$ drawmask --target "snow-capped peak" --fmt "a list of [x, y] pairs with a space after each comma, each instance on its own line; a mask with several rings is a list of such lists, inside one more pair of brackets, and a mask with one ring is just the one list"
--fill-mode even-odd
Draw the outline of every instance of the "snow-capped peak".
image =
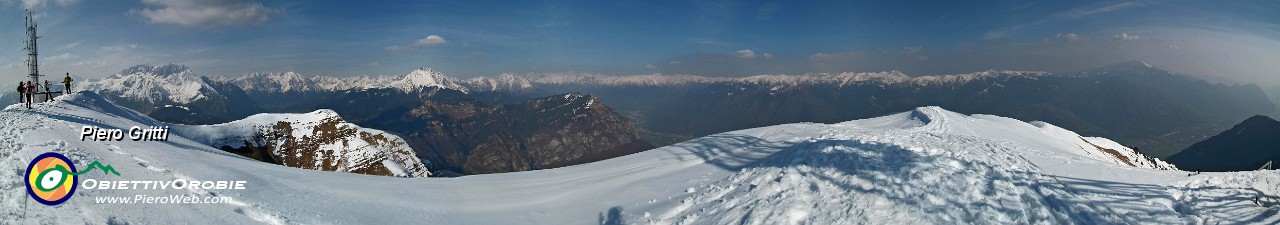
[[191, 72], [189, 68], [181, 65], [171, 64], [161, 66], [143, 65], [130, 66], [118, 74], [112, 75], [102, 80], [76, 83], [77, 87], [72, 90], [88, 90], [141, 102], [185, 104], [204, 99], [226, 99], [223, 95], [219, 93], [200, 77]]
[[403, 77], [398, 81], [396, 86], [403, 89], [410, 90], [428, 87], [436, 87], [446, 89], [452, 89], [466, 93], [470, 92], [467, 88], [453, 81], [453, 79], [445, 76], [440, 72], [427, 68], [420, 68], [413, 71]]

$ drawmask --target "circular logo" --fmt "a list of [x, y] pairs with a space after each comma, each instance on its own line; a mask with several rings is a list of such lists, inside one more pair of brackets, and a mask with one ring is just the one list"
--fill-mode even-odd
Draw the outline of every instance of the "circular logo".
[[58, 153], [48, 152], [40, 155], [34, 158], [29, 165], [26, 171], [26, 185], [29, 195], [40, 203], [51, 206], [61, 204], [70, 198], [76, 189], [78, 182], [77, 171], [75, 167], [68, 158]]

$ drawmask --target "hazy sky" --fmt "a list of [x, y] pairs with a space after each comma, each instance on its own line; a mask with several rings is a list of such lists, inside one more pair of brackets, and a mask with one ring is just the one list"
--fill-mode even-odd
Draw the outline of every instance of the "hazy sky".
[[584, 72], [610, 74], [684, 73], [717, 76], [742, 76], [755, 74], [899, 70], [912, 75], [963, 73], [992, 69], [1037, 70], [1066, 73], [1135, 58], [1177, 72], [1280, 85], [1280, 1], [830, 1], [373, 1], [143, 0], [139, 1], [31, 0], [0, 0], [0, 47], [0, 73], [0, 77], [15, 79], [25, 74], [23, 42], [23, 9], [35, 9], [40, 27], [42, 73], [102, 77], [134, 64], [185, 64], [201, 75], [234, 75], [247, 72], [297, 72], [314, 75], [357, 75], [404, 74], [417, 67], [431, 67], [455, 77], [534, 72]]

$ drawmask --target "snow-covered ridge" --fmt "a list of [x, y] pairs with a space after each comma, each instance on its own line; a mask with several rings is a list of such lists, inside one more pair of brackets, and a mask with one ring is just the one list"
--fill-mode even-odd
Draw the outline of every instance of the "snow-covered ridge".
[[1160, 159], [1144, 155], [1133, 149], [1106, 138], [1098, 137], [1083, 137], [1072, 131], [1047, 123], [1039, 121], [1033, 121], [1028, 123], [1040, 128], [1045, 132], [1061, 138], [1071, 143], [1081, 149], [1085, 156], [1099, 160], [1117, 163], [1136, 167], [1157, 169], [1178, 170], [1175, 166]]
[[[1177, 170], [1175, 166], [1156, 158], [1146, 156], [1126, 146], [1102, 137], [1083, 137], [1072, 131], [1041, 121], [1024, 122], [1013, 119], [988, 115], [976, 115], [968, 116], [943, 109], [939, 107], [921, 107], [911, 111], [889, 116], [848, 122], [841, 124], [864, 124], [868, 121], [888, 120], [901, 128], [922, 129], [926, 131], [945, 131], [952, 134], [973, 135], [998, 140], [1005, 139], [1016, 142], [1024, 142], [1038, 149], [1053, 149], [1059, 152], [1114, 164], [1148, 169]], [[1009, 139], [1013, 137], [1037, 135], [1020, 134], [1028, 132], [1042, 134], [1033, 139]]]
[[252, 92], [279, 93], [303, 93], [317, 91], [329, 91], [360, 90], [378, 88], [391, 88], [407, 92], [419, 90], [425, 88], [433, 88], [450, 89], [466, 93], [471, 92], [465, 84], [468, 82], [446, 76], [439, 72], [428, 68], [420, 68], [401, 76], [351, 76], [345, 77], [323, 76], [307, 76], [295, 72], [273, 73], [249, 73], [234, 77], [210, 77], [214, 81], [233, 84], [244, 90]]
[[335, 111], [322, 109], [313, 112], [299, 114], [277, 113], [267, 113], [254, 115], [247, 118], [222, 124], [208, 125], [172, 125], [173, 132], [213, 147], [238, 149], [270, 149], [269, 157], [275, 161], [287, 166], [308, 169], [406, 177], [426, 177], [431, 175], [424, 163], [401, 137], [380, 130], [365, 128], [343, 121]]
[[232, 83], [246, 91], [256, 91], [270, 93], [303, 92], [307, 92], [319, 90], [314, 82], [300, 74], [291, 71], [283, 73], [250, 73], [237, 77], [229, 79], [223, 79], [222, 81]]
[[504, 91], [524, 91], [533, 89], [534, 87], [531, 81], [523, 77], [510, 74], [503, 74], [496, 77], [476, 77], [465, 81], [465, 85], [469, 86], [472, 90], [479, 91], [487, 91], [491, 92]]
[[185, 66], [170, 64], [161, 66], [143, 65], [136, 65], [125, 69], [118, 73], [97, 81], [75, 82], [76, 87], [72, 90], [86, 90], [115, 95], [127, 99], [155, 103], [170, 103], [185, 104], [206, 99], [226, 99], [223, 95], [214, 89], [199, 76], [193, 73]]

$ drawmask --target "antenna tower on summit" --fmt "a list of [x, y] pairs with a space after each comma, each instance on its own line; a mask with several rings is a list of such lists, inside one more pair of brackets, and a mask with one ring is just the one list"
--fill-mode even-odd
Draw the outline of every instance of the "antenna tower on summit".
[[39, 83], [39, 78], [38, 65], [39, 67], [38, 59], [37, 40], [39, 37], [37, 34], [33, 11], [27, 10], [25, 20], [26, 26], [27, 40], [25, 41], [26, 45], [24, 49], [28, 51], [28, 55], [27, 64], [30, 78], [32, 83]]

